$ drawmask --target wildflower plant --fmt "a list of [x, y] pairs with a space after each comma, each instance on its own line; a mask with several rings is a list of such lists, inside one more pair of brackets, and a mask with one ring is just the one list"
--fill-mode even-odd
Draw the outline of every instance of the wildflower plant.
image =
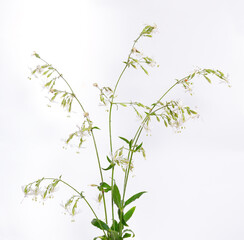
[[[101, 230], [101, 235], [94, 238], [104, 240], [121, 240], [134, 237], [135, 235], [128, 223], [134, 213], [136, 208], [134, 202], [147, 192], [142, 191], [133, 195], [128, 198], [126, 194], [130, 174], [133, 169], [134, 154], [139, 153], [145, 157], [145, 152], [141, 138], [141, 133], [149, 128], [151, 121], [155, 119], [167, 127], [171, 127], [179, 133], [183, 127], [185, 122], [192, 118], [198, 117], [198, 113], [188, 106], [184, 106], [179, 100], [164, 101], [165, 96], [177, 86], [182, 86], [185, 90], [191, 94], [193, 81], [197, 76], [201, 76], [211, 83], [210, 77], [216, 76], [220, 81], [229, 84], [227, 77], [220, 70], [206, 69], [196, 69], [190, 74], [180, 79], [176, 79], [172, 86], [167, 90], [157, 99], [149, 105], [138, 102], [123, 102], [115, 101], [118, 86], [126, 70], [130, 67], [142, 69], [148, 75], [148, 67], [152, 67], [157, 66], [156, 62], [151, 58], [142, 54], [141, 50], [137, 50], [137, 42], [143, 38], [151, 38], [156, 29], [156, 26], [146, 25], [134, 41], [122, 71], [113, 87], [99, 87], [97, 83], [92, 84], [99, 90], [101, 104], [107, 106], [109, 130], [109, 146], [111, 154], [104, 159], [100, 159], [100, 153], [98, 149], [95, 134], [95, 130], [99, 129], [92, 121], [88, 113], [69, 83], [59, 71], [53, 66], [42, 58], [36, 53], [32, 54], [41, 62], [32, 71], [32, 75], [45, 80], [44, 87], [48, 90], [51, 95], [50, 102], [59, 99], [61, 106], [71, 113], [73, 102], [77, 102], [83, 114], [83, 120], [76, 130], [67, 137], [66, 142], [68, 145], [74, 138], [78, 139], [77, 145], [80, 148], [87, 137], [91, 137], [93, 142], [96, 155], [100, 178], [100, 183], [91, 185], [96, 188], [99, 194], [99, 201], [103, 202], [104, 216], [98, 216], [95, 211], [90, 202], [82, 191], [78, 190], [62, 179], [62, 176], [55, 178], [48, 178], [44, 177], [28, 184], [23, 187], [25, 196], [32, 196], [34, 201], [40, 198], [44, 200], [52, 197], [58, 186], [62, 184], [72, 189], [74, 194], [62, 205], [70, 215], [74, 216], [77, 212], [80, 201], [84, 201], [94, 217], [91, 222], [92, 225]], [[122, 144], [118, 149], [114, 149], [112, 134], [112, 115], [114, 106], [121, 107], [130, 107], [140, 119], [140, 123], [133, 136], [128, 139], [123, 136], [119, 136]], [[123, 184], [120, 190], [115, 177], [115, 168], [121, 167], [124, 175]], [[56, 87], [61, 80], [66, 86], [66, 88], [60, 89]], [[105, 173], [110, 176], [106, 182], [104, 177]], [[108, 212], [108, 206], [112, 208]]]

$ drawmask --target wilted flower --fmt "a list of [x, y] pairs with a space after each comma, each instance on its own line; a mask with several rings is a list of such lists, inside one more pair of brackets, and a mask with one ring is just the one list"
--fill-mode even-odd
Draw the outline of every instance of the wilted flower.
[[36, 72], [38, 73], [42, 73], [43, 70], [39, 64], [36, 68]]
[[89, 115], [89, 113], [88, 112], [84, 112], [84, 117], [86, 117], [86, 119]]

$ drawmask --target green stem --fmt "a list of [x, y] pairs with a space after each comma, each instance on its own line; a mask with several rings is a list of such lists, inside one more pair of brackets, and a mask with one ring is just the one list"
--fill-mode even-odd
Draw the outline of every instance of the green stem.
[[[93, 140], [96, 153], [98, 161], [99, 169], [100, 173], [101, 181], [104, 182], [103, 177], [102, 170], [99, 157], [97, 146], [93, 131], [91, 129], [91, 132]], [[107, 212], [106, 205], [104, 192], [102, 191], [103, 202], [105, 214], [106, 225], [108, 223], [107, 214]]]
[[[76, 96], [72, 88], [68, 82], [56, 68], [53, 68], [64, 81], [66, 83], [75, 99], [76, 99], [83, 112], [86, 113], [85, 109], [84, 108], [80, 101]], [[102, 183], [103, 181], [103, 176], [101, 166], [99, 155], [95, 139], [92, 128], [91, 131], [91, 132], [95, 149], [97, 159], [99, 168], [100, 176]], [[106, 202], [104, 193], [102, 193], [104, 207], [105, 219], [106, 223], [108, 223], [107, 217]], [[39, 58], [48, 65], [50, 65], [49, 63], [44, 60], [45, 59]], [[87, 121], [90, 122], [90, 121], [87, 117]]]
[[[127, 60], [125, 64], [126, 64], [121, 73], [116, 83], [113, 91], [113, 95], [110, 102], [109, 117], [109, 131], [110, 147], [110, 151], [112, 156], [113, 156], [113, 152], [112, 137], [112, 111], [113, 103], [116, 91], [119, 83], [124, 73], [128, 66], [130, 59], [131, 54], [133, 53], [133, 49], [135, 45], [142, 35], [141, 33], [138, 38], [136, 40], [135, 39], [130, 52], [128, 56]], [[111, 194], [111, 198], [112, 214], [112, 222], [114, 222], [114, 207], [113, 194]], [[114, 167], [112, 168], [111, 185], [112, 190], [113, 192], [114, 180]]]
[[[174, 84], [159, 98], [150, 110], [149, 112], [143, 120], [140, 126], [137, 130], [135, 135], [134, 136], [132, 144], [135, 147], [138, 141], [144, 126], [148, 120], [150, 115], [153, 111], [153, 110], [160, 101], [173, 89], [176, 85], [180, 83], [183, 79], [181, 79]], [[130, 155], [128, 159], [129, 159], [129, 163], [127, 168], [125, 172], [124, 183], [123, 193], [122, 204], [124, 203], [125, 195], [128, 182], [129, 174], [134, 152], [132, 150], [133, 150], [133, 146], [131, 150], [130, 149], [129, 151], [129, 155]]]
[[[113, 158], [113, 154], [112, 139], [111, 120], [112, 122], [112, 110], [113, 102], [116, 90], [119, 82], [128, 65], [126, 63], [126, 65], [123, 70], [118, 79], [113, 92], [113, 96], [111, 100], [109, 114], [109, 132], [110, 146], [110, 150], [112, 158]], [[114, 221], [114, 207], [113, 194], [111, 194], [111, 198], [112, 214], [112, 224]], [[111, 188], [113, 192], [114, 180], [114, 171], [115, 167], [113, 166], [112, 170], [111, 183]], [[128, 64], [129, 59], [129, 57], [127, 62]], [[113, 159], [112, 160], [113, 162]]]
[[[94, 210], [90, 204], [84, 196], [76, 189], [72, 186], [66, 182], [60, 179], [54, 178], [43, 178], [43, 180], [57, 180], [61, 182], [69, 187], [77, 193], [81, 198], [81, 199], [85, 199], [84, 200], [94, 215], [95, 217], [98, 220], [99, 224], [100, 222], [98, 218]], [[102, 230], [103, 232], [106, 237], [106, 234], [104, 230]], [[102, 225], [100, 223], [101, 229], [102, 229]]]

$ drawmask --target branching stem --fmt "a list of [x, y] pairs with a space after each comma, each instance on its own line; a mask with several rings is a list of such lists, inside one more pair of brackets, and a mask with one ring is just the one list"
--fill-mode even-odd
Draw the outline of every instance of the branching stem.
[[[84, 114], [85, 113], [86, 113], [85, 109], [78, 98], [76, 96], [72, 88], [68, 82], [59, 71], [55, 68], [53, 68], [63, 80], [66, 83], [72, 94], [78, 103], [81, 108]], [[103, 182], [103, 176], [101, 166], [99, 155], [96, 143], [94, 134], [92, 129], [90, 129], [95, 149], [99, 169], [101, 181]], [[102, 192], [103, 202], [104, 207], [105, 219], [106, 223], [108, 223], [107, 214], [106, 206], [106, 202], [104, 192]], [[50, 64], [44, 60], [45, 59], [39, 58], [48, 65], [50, 66]], [[89, 118], [86, 118], [89, 123], [91, 123], [90, 122]]]
[[[142, 35], [141, 33], [135, 41], [134, 39], [134, 42], [125, 64], [125, 66], [122, 71], [116, 83], [113, 91], [113, 95], [110, 102], [109, 117], [109, 131], [110, 147], [110, 151], [112, 156], [113, 156], [113, 152], [112, 137], [112, 111], [113, 103], [116, 91], [119, 83], [126, 69], [128, 68], [131, 55], [133, 52], [133, 48], [134, 50], [135, 45]], [[112, 222], [114, 222], [114, 207], [113, 194], [111, 194], [111, 198], [112, 214]], [[112, 168], [111, 185], [112, 190], [113, 192], [114, 180], [114, 167]]]

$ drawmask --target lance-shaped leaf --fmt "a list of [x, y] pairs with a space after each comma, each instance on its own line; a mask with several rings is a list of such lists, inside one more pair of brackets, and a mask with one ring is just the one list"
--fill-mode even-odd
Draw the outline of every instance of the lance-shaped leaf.
[[115, 163], [114, 164], [111, 160], [107, 155], [107, 161], [111, 164], [106, 168], [101, 168], [105, 171], [109, 170], [114, 167]]
[[126, 238], [124, 237], [126, 233], [127, 235], [128, 232], [132, 234], [132, 238], [136, 236], [135, 235], [134, 232], [130, 229], [125, 229], [123, 232], [124, 235], [123, 238]]
[[[121, 221], [119, 222], [123, 224], [121, 225], [128, 226], [125, 220], [124, 219], [124, 215], [122, 211], [123, 210], [118, 209], [118, 216]], [[122, 227], [123, 229], [123, 226]]]
[[106, 168], [101, 168], [105, 171], [109, 170], [115, 166], [115, 165], [116, 164], [112, 163]]
[[127, 139], [123, 137], [119, 137], [120, 139], [124, 141], [128, 144], [131, 142]]
[[141, 148], [143, 143], [139, 144], [141, 145], [138, 145], [134, 151], [136, 152]]
[[133, 207], [128, 211], [125, 213], [123, 217], [126, 223], [130, 218], [131, 218], [136, 208], [135, 206]]
[[114, 203], [116, 204], [119, 209], [121, 209], [121, 196], [118, 188], [116, 184], [114, 184], [113, 187], [112, 194]]
[[107, 156], [107, 160], [110, 164], [112, 162], [110, 158]]
[[131, 234], [127, 233], [126, 232], [123, 236], [123, 238], [127, 238], [131, 237]]
[[99, 187], [98, 185], [98, 189], [101, 191], [107, 192], [111, 190], [111, 186], [104, 182], [102, 182], [101, 182]]
[[104, 222], [100, 220], [96, 219], [93, 219], [91, 222], [91, 224], [102, 230], [104, 230], [108, 231], [109, 229], [108, 225]]
[[146, 191], [142, 191], [144, 192], [140, 192], [136, 194], [131, 197], [125, 202], [124, 207], [128, 205], [132, 202], [141, 197], [141, 194], [142, 196], [145, 192], [146, 194]]
[[98, 240], [96, 239], [105, 240], [108, 238], [104, 235], [102, 236], [96, 237], [92, 240]]

